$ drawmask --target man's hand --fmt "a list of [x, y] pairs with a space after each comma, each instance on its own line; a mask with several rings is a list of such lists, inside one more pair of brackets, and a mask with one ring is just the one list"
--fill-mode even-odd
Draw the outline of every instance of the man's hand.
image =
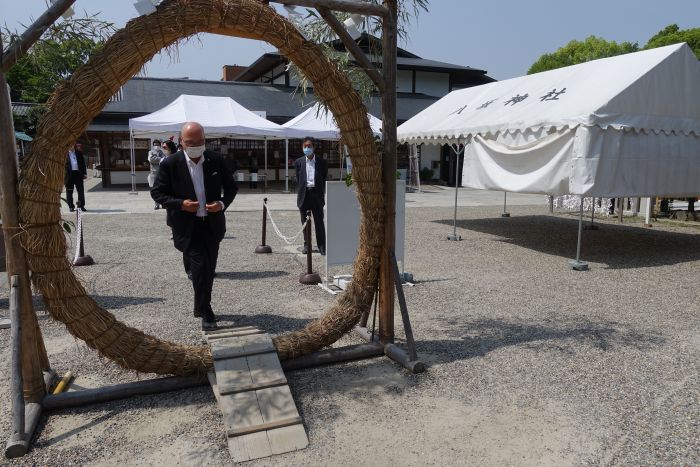
[[187, 199], [183, 201], [182, 206], [182, 210], [188, 212], [192, 213], [196, 213], [199, 207], [199, 203], [200, 202]]
[[207, 212], [214, 213], [218, 212], [222, 210], [222, 207], [221, 202], [217, 201], [212, 203], [206, 204], [206, 208]]

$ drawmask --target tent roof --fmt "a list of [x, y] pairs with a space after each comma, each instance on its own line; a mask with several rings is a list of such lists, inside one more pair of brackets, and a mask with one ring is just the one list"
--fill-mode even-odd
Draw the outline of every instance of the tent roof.
[[693, 134], [700, 135], [700, 62], [685, 43], [593, 61], [581, 64], [451, 92], [447, 95], [400, 126], [398, 130], [399, 141], [404, 142], [443, 144], [465, 139], [471, 135], [534, 130], [553, 127], [558, 129], [582, 125], [634, 129], [638, 131]]
[[[333, 118], [332, 114], [323, 110], [318, 102], [316, 104], [300, 114], [288, 122], [282, 125], [285, 130], [285, 136], [291, 138], [302, 138], [306, 136], [311, 136], [318, 139], [325, 139], [336, 140], [340, 139], [340, 131]], [[375, 136], [381, 137], [381, 133], [382, 121], [368, 113], [371, 128]]]
[[156, 135], [165, 133], [178, 132], [184, 123], [191, 121], [199, 122], [203, 126], [208, 137], [221, 136], [237, 136], [249, 138], [262, 137], [281, 137], [282, 130], [280, 126], [261, 117], [248, 110], [229, 97], [199, 96], [183, 94], [167, 106], [147, 115], [129, 120], [129, 128], [137, 135]]

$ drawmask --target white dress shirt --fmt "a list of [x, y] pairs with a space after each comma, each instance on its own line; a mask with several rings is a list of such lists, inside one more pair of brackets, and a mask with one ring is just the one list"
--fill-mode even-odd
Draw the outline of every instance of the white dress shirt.
[[72, 150], [70, 151], [69, 152], [69, 157], [72, 171], [79, 171], [79, 170], [76, 153]]
[[203, 217], [207, 216], [206, 203], [206, 194], [204, 182], [203, 168], [204, 156], [199, 157], [199, 162], [195, 163], [186, 154], [186, 161], [199, 205], [196, 215], [198, 217]]
[[310, 159], [306, 156], [306, 187], [309, 188], [315, 187], [315, 163], [316, 165], [315, 155]]

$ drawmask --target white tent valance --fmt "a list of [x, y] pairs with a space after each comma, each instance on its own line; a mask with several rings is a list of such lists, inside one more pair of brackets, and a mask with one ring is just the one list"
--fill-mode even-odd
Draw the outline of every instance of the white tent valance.
[[[302, 138], [306, 136], [310, 136], [317, 139], [330, 140], [338, 140], [342, 137], [340, 131], [331, 114], [327, 112], [317, 103], [305, 111], [282, 126], [286, 138]], [[376, 137], [381, 137], [382, 121], [368, 113], [371, 128]]]
[[281, 126], [265, 119], [248, 110], [229, 97], [181, 95], [175, 101], [163, 108], [147, 115], [129, 120], [129, 128], [134, 136], [154, 136], [179, 132], [184, 123], [192, 121], [200, 123], [204, 128], [207, 137], [236, 137], [249, 139], [272, 138], [283, 138]]

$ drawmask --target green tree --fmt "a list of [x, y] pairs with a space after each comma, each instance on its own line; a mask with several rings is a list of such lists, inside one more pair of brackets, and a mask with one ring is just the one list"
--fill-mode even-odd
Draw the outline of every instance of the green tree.
[[696, 55], [700, 60], [700, 28], [696, 28], [681, 30], [676, 23], [668, 26], [652, 37], [645, 46], [644, 48], [648, 49], [685, 42], [689, 45]]
[[583, 41], [573, 40], [553, 53], [548, 53], [541, 56], [528, 70], [528, 74], [531, 74], [554, 69], [586, 62], [597, 59], [620, 55], [633, 52], [639, 51], [639, 47], [637, 43], [608, 41], [602, 38], [594, 36], [590, 36]]
[[[112, 24], [99, 20], [94, 15], [68, 20], [52, 25], [44, 34], [20, 60], [7, 72], [6, 77], [11, 89], [11, 100], [44, 104], [60, 81], [69, 78], [76, 69], [87, 61], [91, 53], [100, 47], [114, 30]], [[0, 32], [2, 43], [9, 47], [19, 38], [17, 34], [6, 29]]]

